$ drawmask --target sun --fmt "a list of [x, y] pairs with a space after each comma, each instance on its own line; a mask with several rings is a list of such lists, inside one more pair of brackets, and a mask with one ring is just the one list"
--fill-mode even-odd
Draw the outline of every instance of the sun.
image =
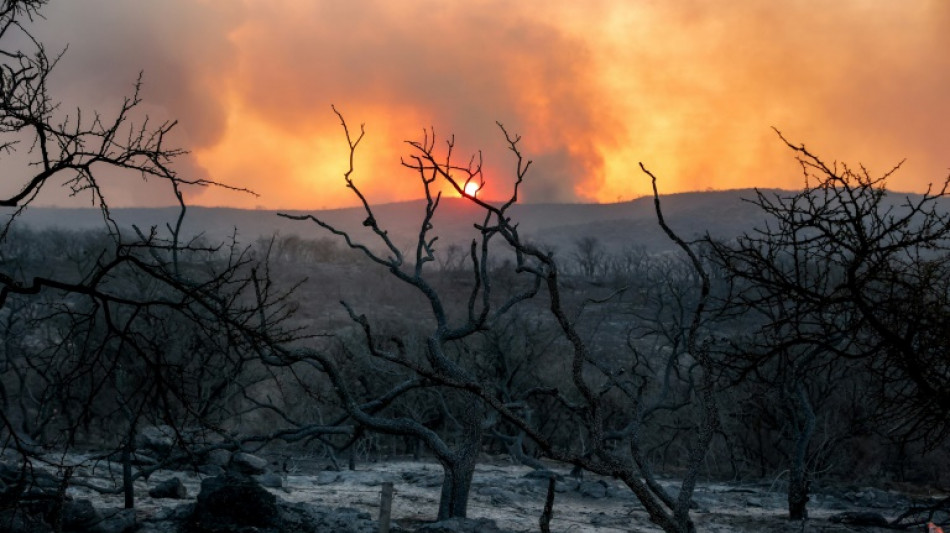
[[474, 197], [479, 190], [481, 185], [473, 181], [471, 181], [464, 185], [464, 194], [467, 196], [472, 196]]

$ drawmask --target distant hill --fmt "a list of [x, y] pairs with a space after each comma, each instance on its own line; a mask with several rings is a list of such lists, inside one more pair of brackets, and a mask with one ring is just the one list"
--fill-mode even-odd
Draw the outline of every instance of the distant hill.
[[[652, 198], [646, 197], [627, 202], [608, 204], [525, 204], [513, 206], [511, 213], [524, 237], [564, 250], [572, 248], [577, 240], [585, 236], [595, 236], [611, 249], [640, 244], [652, 251], [670, 249], [670, 242], [657, 225]], [[707, 233], [720, 238], [730, 238], [763, 223], [761, 210], [742, 199], [755, 197], [754, 189], [737, 190], [687, 193], [667, 195], [661, 198], [664, 213], [669, 224], [688, 240], [697, 238]], [[279, 217], [276, 211], [223, 208], [189, 207], [183, 230], [189, 235], [204, 234], [215, 241], [228, 237], [236, 230], [240, 242], [251, 242], [262, 236], [297, 234], [306, 238], [326, 237], [329, 233], [308, 221], [294, 221]], [[480, 221], [478, 209], [462, 198], [445, 198], [433, 222], [441, 243], [466, 243], [474, 236], [473, 223]], [[419, 232], [423, 212], [421, 200], [380, 205], [374, 208], [374, 214], [399, 246], [408, 246]], [[38, 228], [56, 227], [78, 229], [102, 227], [102, 215], [98, 209], [29, 208], [19, 222]], [[112, 210], [113, 217], [122, 226], [138, 225], [143, 230], [175, 221], [177, 208], [130, 208]], [[289, 211], [290, 214], [313, 214], [361, 238], [372, 239], [362, 224], [367, 216], [359, 207], [309, 212]]]

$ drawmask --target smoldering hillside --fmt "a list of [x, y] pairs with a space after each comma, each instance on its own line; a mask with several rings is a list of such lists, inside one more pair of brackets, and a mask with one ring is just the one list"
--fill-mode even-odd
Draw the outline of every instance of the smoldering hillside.
[[[637, 246], [653, 252], [671, 249], [672, 244], [657, 225], [652, 198], [644, 197], [632, 201], [612, 204], [516, 204], [510, 211], [523, 236], [557, 250], [570, 250], [580, 238], [594, 236], [609, 250]], [[183, 228], [185, 235], [204, 235], [213, 242], [236, 235], [240, 242], [251, 242], [262, 237], [295, 235], [309, 239], [326, 237], [328, 233], [312, 224], [279, 217], [277, 213], [297, 215], [311, 214], [358, 235], [366, 216], [361, 207], [316, 211], [281, 211], [222, 208], [189, 207]], [[662, 208], [671, 225], [687, 240], [707, 233], [722, 238], [730, 238], [762, 222], [763, 218], [759, 209], [743, 200], [755, 196], [753, 189], [675, 194], [662, 197]], [[474, 237], [473, 224], [481, 222], [479, 209], [462, 198], [443, 198], [434, 221], [434, 233], [442, 244], [465, 244]], [[18, 222], [34, 228], [97, 229], [102, 227], [102, 212], [94, 208], [73, 209], [30, 207]], [[422, 200], [374, 206], [374, 214], [398, 245], [408, 245], [416, 240], [424, 211]], [[177, 217], [178, 207], [170, 208], [119, 208], [110, 210], [111, 216], [122, 226], [146, 229], [155, 226], [162, 228]]]

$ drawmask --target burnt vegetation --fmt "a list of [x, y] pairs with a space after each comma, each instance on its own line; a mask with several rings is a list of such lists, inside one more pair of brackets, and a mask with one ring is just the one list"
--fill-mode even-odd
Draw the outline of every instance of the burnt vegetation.
[[[789, 518], [806, 520], [810, 493], [817, 484], [852, 483], [942, 488], [938, 473], [946, 469], [950, 370], [950, 222], [946, 180], [925, 194], [901, 195], [886, 190], [890, 175], [830, 162], [780, 136], [802, 165], [804, 189], [749, 197], [765, 220], [744, 233], [684, 240], [662, 211], [661, 178], [642, 165], [642, 178], [653, 182], [656, 220], [670, 242], [666, 252], [646, 251], [632, 233], [623, 248], [607, 247], [593, 234], [562, 250], [523, 237], [511, 210], [532, 167], [518, 136], [499, 124], [499, 138], [511, 155], [509, 194], [497, 202], [464, 193], [469, 183], [483, 184], [481, 155], [458, 154], [453, 140], [430, 131], [407, 143], [403, 164], [425, 199], [412, 242], [399, 242], [375, 216], [371, 191], [362, 190], [354, 160], [364, 134], [335, 110], [350, 158], [342, 179], [366, 212], [362, 226], [338, 227], [316, 213], [282, 215], [299, 222], [299, 236], [217, 242], [186, 236], [183, 188], [222, 185], [176, 175], [173, 162], [183, 151], [167, 145], [174, 123], [154, 125], [138, 112], [139, 80], [113, 113], [65, 113], [45, 85], [55, 62], [28, 31], [44, 1], [7, 0], [0, 10], [0, 138], [6, 180], [0, 254], [0, 529], [62, 530], [70, 485], [124, 495], [127, 508], [136, 506], [135, 482], [163, 468], [189, 468], [213, 476], [215, 466], [251, 469], [254, 453], [283, 457], [307, 452], [334, 469], [379, 457], [432, 457], [443, 469], [440, 504], [432, 514], [439, 519], [466, 518], [475, 466], [487, 455], [503, 455], [552, 479], [541, 528], [550, 528], [557, 465], [618, 480], [634, 495], [654, 523], [667, 532], [693, 532], [693, 494], [699, 481], [772, 479], [787, 487]], [[126, 227], [113, 219], [98, 177], [103, 169], [164, 182], [180, 213], [163, 227]], [[101, 231], [38, 230], [22, 224], [19, 216], [47, 187], [64, 187], [91, 200], [102, 212]], [[441, 242], [436, 218], [446, 184], [479, 213], [466, 242]], [[941, 506], [937, 503], [897, 517], [892, 527], [915, 526]], [[85, 464], [107, 465], [112, 483], [73, 475]]]

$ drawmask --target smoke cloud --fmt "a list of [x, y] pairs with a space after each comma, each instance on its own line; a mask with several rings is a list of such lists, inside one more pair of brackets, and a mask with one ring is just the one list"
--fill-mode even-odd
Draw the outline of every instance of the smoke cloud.
[[[330, 105], [343, 112], [354, 135], [365, 122], [366, 136], [357, 153], [355, 178], [373, 201], [394, 201], [420, 197], [418, 180], [398, 164], [408, 147], [401, 141], [419, 139], [428, 126], [441, 137], [454, 134], [460, 161], [482, 148], [486, 164], [486, 197], [507, 194], [514, 163], [495, 121], [523, 137], [523, 153], [535, 161], [523, 194], [525, 201], [614, 201], [646, 194], [650, 187], [636, 165], [641, 160], [660, 177], [663, 192], [744, 187], [800, 187], [802, 180], [798, 167], [771, 127], [829, 159], [864, 164], [877, 174], [907, 157], [905, 167], [890, 183], [894, 190], [919, 190], [948, 173], [950, 137], [950, 5], [942, 0], [891, 2], [851, 0], [819, 4], [809, 0], [740, 0], [726, 4], [706, 0], [610, 2], [472, 0], [468, 2], [295, 0], [167, 0], [160, 2], [87, 1], [51, 3], [36, 29], [51, 51], [69, 45], [55, 79], [64, 106], [83, 105], [109, 111], [144, 70], [145, 111], [154, 119], [179, 119], [177, 142], [190, 150], [179, 171], [255, 190], [259, 197], [212, 189], [189, 192], [191, 203], [276, 208], [319, 208], [354, 204], [340, 177], [348, 162], [344, 135]], [[148, 190], [138, 188], [114, 195], [118, 204], [143, 205], [158, 201]]]

